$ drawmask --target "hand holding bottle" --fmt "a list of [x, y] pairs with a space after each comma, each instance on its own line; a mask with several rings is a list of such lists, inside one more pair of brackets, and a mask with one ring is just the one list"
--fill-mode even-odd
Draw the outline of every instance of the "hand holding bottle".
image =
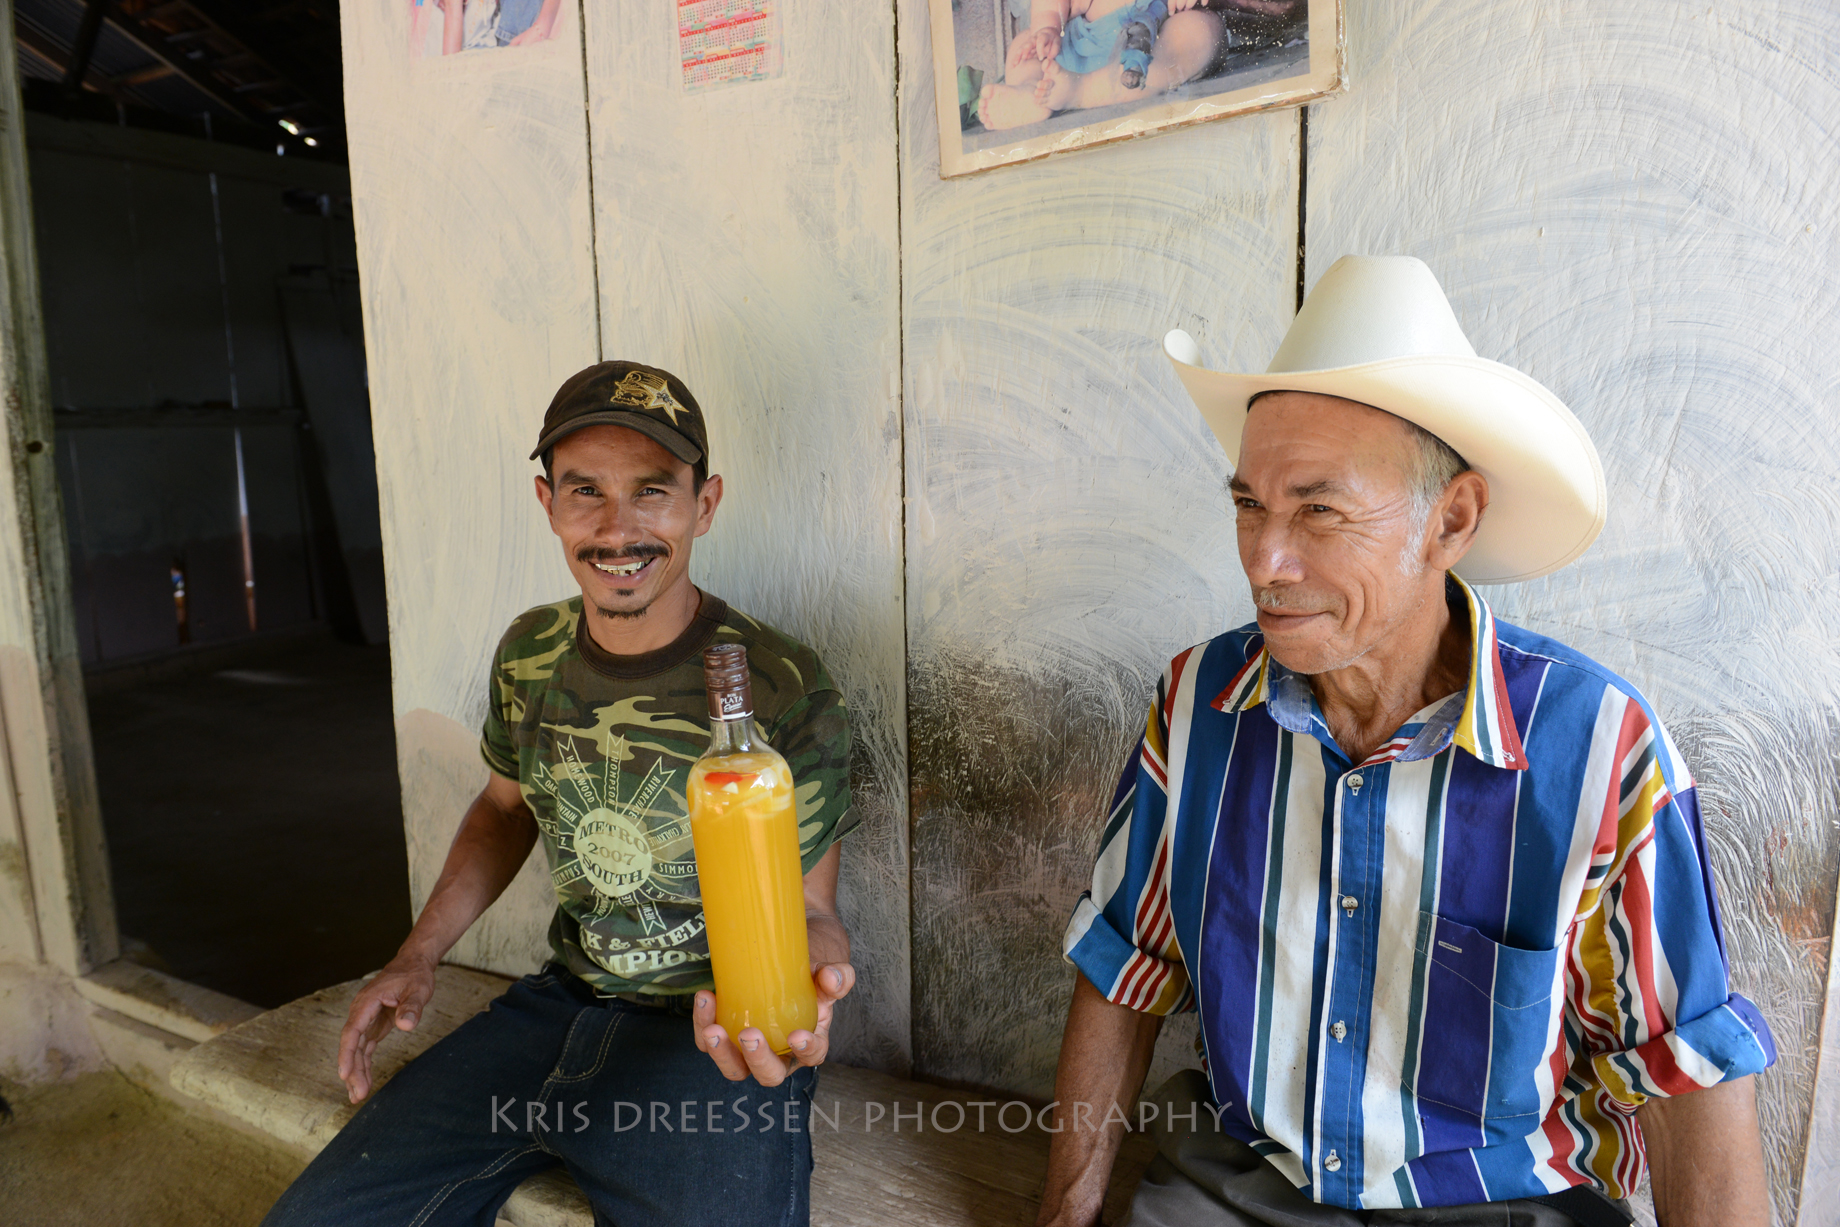
[[[776, 1086], [800, 1067], [821, 1065], [828, 1053], [828, 1036], [834, 1002], [847, 995], [857, 979], [852, 965], [847, 962], [817, 963], [819, 919], [810, 918], [814, 960], [813, 981], [817, 1004], [817, 1023], [814, 1029], [793, 1031], [789, 1037], [792, 1051], [789, 1057], [776, 1053], [758, 1028], [744, 1028], [738, 1037], [730, 1037], [717, 1019], [716, 994], [706, 990], [695, 995], [694, 1023], [698, 1047], [709, 1054], [723, 1074], [733, 1082], [752, 1077], [763, 1086]], [[834, 926], [841, 937], [841, 925]]]
[[744, 646], [718, 643], [704, 651], [711, 724], [711, 745], [691, 768], [686, 797], [716, 992], [698, 992], [693, 1013], [696, 1041], [731, 1081], [753, 1076], [765, 1086], [776, 1086], [800, 1065], [817, 1065], [826, 1058], [832, 1005], [854, 986], [848, 937], [835, 911], [839, 850], [834, 844], [802, 875], [794, 780], [786, 760], [766, 743], [754, 720], [750, 674]]

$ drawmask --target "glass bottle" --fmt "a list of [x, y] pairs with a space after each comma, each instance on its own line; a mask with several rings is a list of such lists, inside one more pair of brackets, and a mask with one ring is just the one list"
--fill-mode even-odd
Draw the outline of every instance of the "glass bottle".
[[759, 1028], [774, 1051], [787, 1055], [792, 1031], [816, 1029], [817, 1014], [807, 935], [797, 818], [790, 767], [756, 730], [745, 646], [719, 643], [704, 651], [711, 729], [710, 746], [690, 770], [687, 800], [715, 984], [717, 1018], [734, 1041], [748, 1025]]

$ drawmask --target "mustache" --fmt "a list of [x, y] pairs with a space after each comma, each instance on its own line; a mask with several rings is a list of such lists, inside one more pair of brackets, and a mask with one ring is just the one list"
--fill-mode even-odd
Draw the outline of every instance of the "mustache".
[[668, 548], [660, 544], [643, 542], [618, 549], [588, 546], [581, 547], [576, 553], [577, 560], [585, 563], [610, 562], [663, 557], [669, 554]]
[[1286, 611], [1310, 613], [1322, 612], [1311, 604], [1299, 604], [1288, 598], [1284, 589], [1253, 589], [1252, 595], [1256, 608], [1282, 613]]

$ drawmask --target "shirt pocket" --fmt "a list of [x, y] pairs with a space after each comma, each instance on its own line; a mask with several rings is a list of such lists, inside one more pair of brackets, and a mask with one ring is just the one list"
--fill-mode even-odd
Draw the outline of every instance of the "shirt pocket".
[[1494, 1144], [1530, 1134], [1550, 1105], [1551, 1090], [1542, 1091], [1538, 1076], [1556, 1014], [1561, 949], [1532, 950], [1494, 942], [1474, 928], [1423, 910], [1418, 915], [1417, 951], [1424, 976], [1416, 1095], [1430, 1144], [1433, 1122], [1454, 1133], [1448, 1140], [1464, 1147]]

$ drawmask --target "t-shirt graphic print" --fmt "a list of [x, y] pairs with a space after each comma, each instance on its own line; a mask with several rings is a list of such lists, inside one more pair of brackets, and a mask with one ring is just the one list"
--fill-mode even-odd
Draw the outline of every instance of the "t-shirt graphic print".
[[709, 744], [701, 651], [714, 642], [739, 642], [748, 649], [758, 731], [788, 760], [794, 777], [803, 869], [808, 871], [855, 821], [850, 811], [848, 721], [841, 695], [812, 650], [704, 593], [697, 619], [672, 645], [640, 656], [611, 657], [580, 632], [581, 597], [529, 610], [517, 619], [500, 642], [492, 669], [481, 750], [489, 768], [516, 781], [538, 824], [558, 903], [549, 938], [556, 958], [602, 992], [686, 993], [713, 986], [684, 792], [689, 768]]

